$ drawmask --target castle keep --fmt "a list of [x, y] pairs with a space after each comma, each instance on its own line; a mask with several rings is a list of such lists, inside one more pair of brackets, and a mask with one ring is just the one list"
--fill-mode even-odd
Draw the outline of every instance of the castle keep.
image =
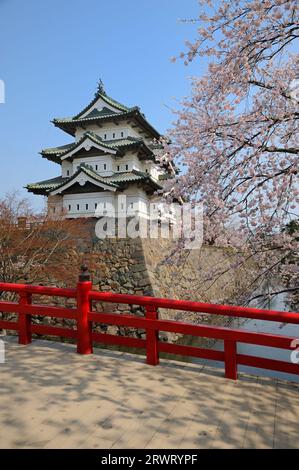
[[[25, 187], [32, 193], [48, 197], [48, 211], [51, 216], [63, 215], [68, 218], [92, 217], [102, 215], [109, 215], [109, 210], [113, 209], [113, 215], [118, 217], [122, 211], [129, 216], [141, 216], [147, 214], [149, 204], [156, 200], [155, 191], [162, 189], [162, 181], [174, 175], [175, 171], [171, 165], [164, 160], [158, 160], [157, 154], [161, 149], [159, 142], [161, 135], [146, 119], [138, 106], [128, 107], [107, 96], [101, 81], [94, 98], [84, 109], [73, 117], [52, 119], [53, 124], [74, 138], [74, 142], [54, 148], [47, 148], [41, 151], [42, 157], [60, 165], [60, 175], [54, 178], [29, 184]], [[125, 196], [124, 201], [120, 206], [117, 202], [120, 195]]]

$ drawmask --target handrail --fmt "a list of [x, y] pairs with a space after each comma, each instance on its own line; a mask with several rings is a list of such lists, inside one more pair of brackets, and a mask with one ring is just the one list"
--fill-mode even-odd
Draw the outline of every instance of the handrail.
[[[0, 283], [0, 292], [14, 292], [19, 295], [18, 303], [0, 299], [0, 312], [18, 313], [18, 321], [0, 320], [0, 328], [19, 332], [19, 344], [30, 344], [33, 334], [73, 338], [77, 341], [77, 352], [81, 354], [92, 354], [94, 343], [114, 344], [146, 350], [146, 362], [150, 365], [158, 365], [160, 352], [186, 356], [190, 356], [225, 362], [225, 377], [236, 380], [238, 364], [286, 372], [299, 375], [299, 364], [267, 358], [238, 354], [237, 347], [238, 342], [291, 350], [294, 338], [289, 336], [271, 334], [204, 324], [196, 324], [159, 318], [159, 308], [244, 318], [299, 324], [299, 313], [257, 309], [237, 306], [211, 304], [191, 301], [93, 291], [87, 268], [83, 267], [76, 289], [18, 284]], [[224, 351], [220, 351], [159, 341], [159, 331], [223, 340], [224, 344]], [[145, 307], [145, 317], [129, 314], [121, 314], [92, 311], [93, 302], [118, 303]], [[146, 339], [100, 333], [92, 330], [93, 323], [132, 327], [146, 331]], [[34, 295], [41, 296], [49, 296], [76, 299], [75, 308], [68, 308], [32, 303]], [[75, 328], [37, 324], [31, 323], [34, 315], [73, 320], [76, 324]]]
[[228, 305], [223, 305], [181, 300], [131, 295], [91, 291], [89, 295], [90, 299], [105, 302], [128, 304], [134, 304], [142, 306], [154, 306], [158, 308], [181, 310], [230, 316], [255, 319], [299, 324], [299, 313], [295, 312], [287, 312], [236, 306]]
[[51, 287], [39, 285], [38, 286], [25, 284], [1, 283], [0, 284], [0, 292], [14, 292], [18, 293], [25, 292], [31, 294], [50, 296], [64, 297], [71, 298], [76, 298], [76, 289], [70, 288], [63, 288]]

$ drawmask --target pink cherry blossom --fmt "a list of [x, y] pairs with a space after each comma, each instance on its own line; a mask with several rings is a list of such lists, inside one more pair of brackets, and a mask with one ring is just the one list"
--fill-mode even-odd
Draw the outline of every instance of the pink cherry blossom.
[[253, 259], [256, 267], [255, 285], [266, 277], [279, 276], [289, 288], [299, 287], [298, 271], [293, 269], [293, 264], [299, 260], [299, 237], [285, 228], [291, 221], [298, 218], [298, 179], [299, 175], [298, 154], [298, 92], [294, 93], [294, 84], [298, 83], [299, 57], [294, 51], [299, 34], [298, 5], [297, 0], [222, 0], [211, 8], [211, 1], [200, 0], [200, 14], [198, 20], [197, 37], [194, 42], [187, 42], [187, 51], [181, 55], [186, 64], [203, 56], [209, 57], [209, 66], [206, 75], [192, 78], [192, 93], [190, 98], [183, 101], [181, 108], [176, 111], [176, 121], [167, 138], [171, 145], [166, 145], [170, 159], [186, 164], [187, 171], [174, 187], [172, 194], [204, 203], [205, 239], [207, 243], [224, 244], [237, 250], [240, 256], [240, 263]]

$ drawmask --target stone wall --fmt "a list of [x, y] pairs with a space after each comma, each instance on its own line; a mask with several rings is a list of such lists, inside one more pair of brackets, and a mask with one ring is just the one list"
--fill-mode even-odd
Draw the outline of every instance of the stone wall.
[[[241, 274], [229, 272], [216, 281], [207, 282], [205, 278], [208, 271], [213, 267], [221, 266], [223, 268], [231, 263], [232, 252], [226, 248], [207, 246], [194, 250], [186, 250], [178, 247], [178, 241], [163, 239], [138, 239], [110, 239], [100, 240], [94, 237], [92, 243], [93, 260], [92, 265], [93, 284], [95, 290], [119, 293], [141, 295], [198, 301], [220, 303], [228, 302], [240, 285]], [[206, 322], [223, 323], [223, 319], [215, 316], [212, 320], [210, 315], [200, 314], [162, 309], [159, 317], [198, 323]], [[136, 306], [104, 304], [96, 304], [95, 308], [99, 311], [105, 310], [110, 312], [125, 313], [133, 313], [139, 315], [144, 315], [143, 309]], [[124, 330], [120, 328], [108, 327], [105, 331], [122, 333]], [[175, 335], [164, 334], [165, 338], [177, 339]], [[143, 333], [137, 332], [137, 336], [143, 337]], [[90, 229], [94, 231], [94, 225]]]

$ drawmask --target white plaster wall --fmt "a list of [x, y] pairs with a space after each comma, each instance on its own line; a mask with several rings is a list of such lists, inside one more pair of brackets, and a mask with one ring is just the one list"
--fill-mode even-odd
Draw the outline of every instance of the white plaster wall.
[[93, 193], [75, 194], [67, 194], [63, 196], [63, 206], [67, 217], [71, 218], [82, 217], [94, 217], [97, 206], [95, 205], [101, 204], [104, 206], [105, 202], [108, 206], [108, 203], [114, 206], [115, 196], [114, 194], [108, 191], [103, 192]]
[[[90, 157], [81, 157], [73, 159], [72, 170], [73, 172], [77, 171], [77, 167], [82, 163], [88, 164], [89, 165], [102, 176], [110, 176], [114, 173], [130, 171], [134, 169], [140, 171], [145, 171], [144, 163], [138, 159], [137, 155], [131, 152], [127, 152], [125, 156], [116, 158], [116, 157], [107, 155], [103, 155]], [[106, 163], [106, 170], [103, 168]]]
[[123, 157], [117, 158], [112, 155], [99, 155], [99, 156], [75, 158], [73, 162], [65, 161], [62, 162], [62, 177], [70, 177], [76, 172], [80, 164], [84, 163], [91, 166], [98, 174], [104, 177], [112, 176], [114, 173], [129, 172], [135, 170], [150, 174], [155, 180], [159, 180], [159, 175], [164, 173], [160, 166], [152, 162], [146, 161], [140, 161], [136, 154], [129, 152]]
[[62, 196], [49, 196], [48, 201], [48, 210], [49, 214], [52, 218], [59, 217], [63, 215], [67, 218], [92, 217], [98, 216], [104, 215], [109, 216], [122, 217], [126, 214], [128, 217], [139, 216], [149, 216], [149, 204], [155, 202], [157, 210], [161, 201], [159, 197], [149, 197], [144, 190], [136, 185], [132, 185], [123, 192], [115, 193], [108, 191], [79, 194], [66, 194]]
[[[149, 199], [144, 190], [134, 185], [134, 186], [121, 193], [112, 193], [109, 191], [95, 193], [73, 194], [67, 194], [60, 198], [59, 206], [61, 213], [62, 208], [67, 218], [88, 217], [94, 217], [97, 209], [98, 211], [98, 215], [116, 216], [123, 216], [123, 210], [127, 209], [127, 216], [142, 215], [147, 215], [147, 210]], [[127, 196], [124, 201], [123, 196]], [[118, 199], [119, 196], [123, 198]], [[112, 213], [110, 210], [112, 207]]]
[[73, 172], [73, 164], [71, 162], [67, 161], [63, 161], [61, 166], [62, 170], [62, 177], [68, 177], [72, 176]]
[[[134, 128], [126, 122], [123, 122], [118, 125], [116, 125], [112, 122], [103, 123], [100, 126], [96, 124], [86, 124], [84, 129], [82, 128], [77, 128], [75, 136], [75, 140], [77, 141], [88, 131], [93, 132], [101, 137], [104, 141], [107, 140], [120, 139], [128, 137], [128, 136], [141, 138], [141, 136], [137, 128]], [[115, 135], [113, 138], [113, 133]]]
[[[115, 172], [119, 172], [132, 171], [133, 169], [141, 171], [143, 171], [143, 166], [142, 162], [138, 159], [137, 155], [132, 153], [133, 152], [127, 152], [125, 156], [120, 158], [115, 158], [114, 161], [114, 165], [113, 167]], [[128, 165], [128, 167], [126, 170], [126, 165]]]
[[142, 215], [147, 215], [148, 206], [149, 202], [149, 198], [145, 191], [141, 188], [136, 185], [130, 185], [122, 194], [126, 196], [127, 210], [129, 216], [133, 216], [137, 214]]
[[[105, 156], [100, 156], [76, 158], [73, 160], [72, 167], [74, 172], [77, 171], [77, 167], [82, 163], [92, 166], [92, 168], [102, 176], [110, 176], [113, 174], [114, 170], [114, 157], [108, 156], [110, 155]], [[104, 169], [104, 165], [106, 165], [106, 170]]]

